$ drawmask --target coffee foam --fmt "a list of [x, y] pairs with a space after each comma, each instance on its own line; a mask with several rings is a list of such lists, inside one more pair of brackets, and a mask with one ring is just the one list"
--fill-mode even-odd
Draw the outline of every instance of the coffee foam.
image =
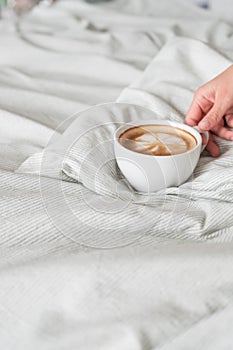
[[119, 140], [122, 145], [127, 148], [135, 152], [151, 155], [162, 156], [166, 156], [178, 154], [186, 152], [194, 148], [197, 144], [196, 138], [191, 134], [189, 132], [179, 128], [168, 125], [160, 125], [153, 124], [147, 125], [136, 126], [128, 129], [120, 135]]

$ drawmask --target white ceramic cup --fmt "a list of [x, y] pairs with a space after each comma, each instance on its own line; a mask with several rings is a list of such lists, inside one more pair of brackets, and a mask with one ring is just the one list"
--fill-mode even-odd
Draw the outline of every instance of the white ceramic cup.
[[[176, 122], [156, 119], [157, 120], [143, 120], [130, 122], [119, 127], [114, 134], [114, 145], [116, 161], [122, 173], [135, 190], [142, 193], [150, 193], [169, 187], [178, 186], [185, 182], [192, 174], [198, 162], [201, 153], [204, 149], [206, 145], [202, 144], [201, 132], [205, 135], [206, 143], [208, 143], [209, 137], [209, 133], [199, 131], [198, 128], [194, 128], [184, 124]], [[132, 151], [124, 147], [119, 141], [120, 135], [128, 129], [136, 126], [145, 125], [147, 124], [152, 124], [167, 125], [179, 128], [187, 131], [193, 135], [197, 141], [197, 145], [192, 149], [184, 153], [168, 156], [158, 156], [148, 155]]]

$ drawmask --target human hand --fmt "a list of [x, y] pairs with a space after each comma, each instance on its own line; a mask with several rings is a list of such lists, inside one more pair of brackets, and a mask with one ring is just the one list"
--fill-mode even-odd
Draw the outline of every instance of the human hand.
[[227, 140], [233, 140], [233, 131], [228, 128], [233, 128], [233, 65], [215, 78], [199, 88], [195, 93], [192, 103], [186, 116], [185, 121], [189, 126], [194, 126], [198, 125], [199, 129], [205, 131], [211, 131], [209, 141], [206, 148], [214, 158], [219, 155], [219, 148], [213, 138], [213, 134], [214, 134]]

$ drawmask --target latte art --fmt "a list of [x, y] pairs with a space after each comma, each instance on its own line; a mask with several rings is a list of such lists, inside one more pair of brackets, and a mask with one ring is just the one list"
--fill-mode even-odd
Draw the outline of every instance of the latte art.
[[128, 129], [120, 135], [119, 140], [122, 145], [127, 148], [135, 152], [141, 153], [149, 155], [162, 156], [167, 156], [179, 154], [186, 152], [194, 148], [197, 144], [195, 137], [187, 131], [180, 128], [175, 127], [168, 125], [160, 125], [146, 125], [136, 126]]

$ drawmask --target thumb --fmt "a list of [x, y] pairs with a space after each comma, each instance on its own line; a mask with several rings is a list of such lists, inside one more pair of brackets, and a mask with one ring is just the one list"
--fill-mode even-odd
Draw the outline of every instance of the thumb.
[[224, 112], [222, 108], [221, 104], [215, 104], [206, 115], [199, 123], [198, 126], [201, 130], [206, 131], [207, 131], [216, 126], [223, 117], [224, 116]]

